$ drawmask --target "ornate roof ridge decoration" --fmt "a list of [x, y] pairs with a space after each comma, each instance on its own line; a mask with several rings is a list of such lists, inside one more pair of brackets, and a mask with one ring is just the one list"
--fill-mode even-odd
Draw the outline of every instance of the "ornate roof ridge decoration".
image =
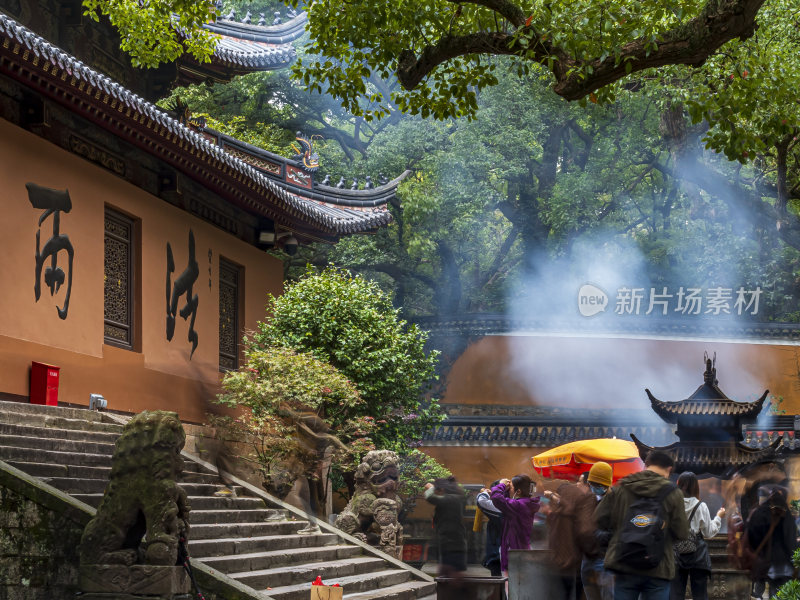
[[303, 11], [283, 22], [266, 25], [253, 24], [245, 21], [249, 18], [245, 16], [243, 21], [237, 21], [220, 15], [215, 22], [206, 24], [204, 28], [211, 32], [225, 36], [237, 38], [243, 40], [279, 45], [288, 44], [298, 39], [304, 34], [307, 21], [307, 13]]
[[0, 73], [10, 77], [159, 158], [250, 213], [267, 217], [307, 240], [316, 239], [334, 240], [341, 235], [374, 230], [391, 222], [391, 214], [384, 209], [372, 210], [357, 210], [326, 205], [309, 197], [295, 188], [280, 185], [254, 166], [226, 151], [105, 75], [101, 74], [8, 17], [0, 13]]
[[673, 424], [678, 423], [688, 417], [703, 417], [709, 420], [714, 420], [718, 416], [734, 417], [740, 425], [747, 421], [754, 422], [762, 410], [769, 391], [767, 389], [758, 400], [751, 402], [741, 402], [735, 401], [726, 396], [718, 386], [718, 382], [716, 378], [715, 355], [713, 361], [706, 352], [704, 359], [706, 367], [704, 374], [704, 383], [697, 388], [688, 398], [678, 401], [666, 402], [659, 400], [647, 389], [645, 390], [656, 414], [666, 422]]
[[680, 319], [669, 319], [653, 318], [630, 321], [620, 319], [606, 322], [592, 321], [585, 319], [559, 319], [546, 316], [538, 317], [515, 318], [501, 313], [467, 313], [444, 316], [419, 316], [410, 320], [436, 335], [483, 336], [489, 335], [532, 334], [603, 336], [614, 335], [640, 337], [646, 339], [676, 339], [697, 338], [707, 340], [757, 340], [775, 343], [800, 343], [800, 324], [793, 323], [717, 321], [695, 321], [690, 318]]
[[408, 169], [392, 180], [380, 186], [366, 189], [345, 189], [319, 183], [314, 179], [315, 172], [307, 172], [300, 161], [273, 153], [210, 128], [200, 127], [206, 139], [211, 141], [273, 180], [285, 189], [322, 203], [362, 210], [386, 206], [394, 197], [398, 186], [412, 172]]

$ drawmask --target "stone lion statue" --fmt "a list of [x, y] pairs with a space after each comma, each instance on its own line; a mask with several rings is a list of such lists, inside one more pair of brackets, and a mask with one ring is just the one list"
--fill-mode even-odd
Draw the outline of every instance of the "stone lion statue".
[[353, 496], [347, 506], [337, 518], [334, 526], [364, 542], [377, 546], [394, 556], [402, 542], [402, 528], [396, 520], [402, 504], [396, 494], [398, 483], [398, 458], [395, 452], [384, 450], [377, 450], [368, 452], [355, 472], [355, 488]]
[[125, 427], [115, 445], [109, 482], [96, 515], [84, 529], [80, 546], [80, 565], [148, 565], [173, 566], [177, 565], [179, 539], [187, 536], [189, 506], [186, 493], [175, 483], [183, 469], [183, 460], [180, 454], [185, 442], [185, 433], [176, 413], [164, 411], [145, 411], [135, 416]]

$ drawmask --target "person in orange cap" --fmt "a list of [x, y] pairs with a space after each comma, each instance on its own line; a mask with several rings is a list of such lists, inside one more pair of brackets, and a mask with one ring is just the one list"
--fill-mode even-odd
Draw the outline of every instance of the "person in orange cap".
[[588, 474], [587, 481], [592, 501], [580, 507], [588, 513], [578, 515], [578, 518], [591, 524], [593, 532], [593, 538], [584, 545], [584, 554], [581, 565], [581, 579], [587, 600], [612, 600], [614, 577], [612, 573], [604, 568], [603, 564], [610, 536], [604, 532], [598, 532], [594, 518], [594, 511], [601, 500], [612, 485], [613, 479], [613, 469], [608, 463], [600, 461], [594, 464]]

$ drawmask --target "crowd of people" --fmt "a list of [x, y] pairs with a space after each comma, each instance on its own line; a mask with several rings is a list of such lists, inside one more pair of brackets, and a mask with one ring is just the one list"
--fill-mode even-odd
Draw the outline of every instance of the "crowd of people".
[[[720, 533], [727, 508], [710, 499], [716, 510], [713, 517], [707, 503], [700, 500], [700, 484], [695, 473], [682, 472], [674, 484], [671, 478], [674, 463], [670, 454], [655, 450], [646, 457], [644, 470], [614, 482], [612, 466], [604, 462], [597, 462], [574, 483], [565, 483], [538, 496], [535, 483], [524, 473], [508, 479], [500, 479], [478, 493], [476, 524], [480, 525], [480, 515], [487, 517], [484, 565], [492, 576], [508, 575], [510, 550], [530, 549], [535, 517], [546, 514], [548, 561], [547, 600], [683, 600], [688, 586], [693, 600], [707, 600], [712, 565], [707, 540]], [[752, 580], [751, 597], [760, 599], [767, 590], [771, 599], [794, 574], [792, 556], [798, 545], [798, 529], [788, 507], [786, 487], [774, 484], [756, 488], [756, 501], [740, 498], [728, 523], [731, 557], [737, 567], [749, 570]], [[435, 506], [434, 524], [439, 548], [440, 575], [459, 578], [466, 569], [467, 537], [464, 523], [465, 493], [452, 477], [429, 483], [424, 497]]]

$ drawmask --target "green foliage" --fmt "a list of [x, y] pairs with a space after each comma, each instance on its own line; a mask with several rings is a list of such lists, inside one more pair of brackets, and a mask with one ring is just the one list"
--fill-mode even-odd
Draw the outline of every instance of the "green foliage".
[[150, 0], [143, 2], [136, 0], [83, 0], [84, 14], [98, 22], [101, 15], [108, 17], [111, 23], [119, 32], [121, 39], [120, 49], [130, 54], [133, 65], [153, 68], [162, 63], [173, 62], [186, 52], [201, 62], [209, 62], [216, 45], [216, 37], [201, 27], [217, 17], [214, 2], [190, 0]]
[[796, 100], [796, 91], [800, 85], [800, 32], [796, 24], [800, 14], [800, 7], [791, 0], [768, 0], [762, 9], [759, 30], [746, 42], [730, 43], [707, 63], [702, 72], [686, 81], [682, 91], [674, 91], [685, 99], [688, 111], [695, 123], [706, 121], [712, 126], [704, 138], [708, 147], [724, 153], [729, 159], [744, 162], [752, 161], [784, 140], [790, 141], [800, 130], [800, 107]]
[[[352, 114], [362, 114], [368, 119], [388, 115], [395, 109], [427, 118], [475, 117], [480, 92], [499, 83], [497, 55], [512, 55], [515, 69], [524, 76], [536, 65], [543, 65], [560, 85], [574, 88], [572, 99], [591, 94], [592, 102], [614, 101], [616, 88], [602, 86], [647, 67], [647, 60], [663, 43], [686, 40], [680, 50], [673, 46], [673, 52], [655, 64], [681, 64], [680, 54], [693, 52], [706, 41], [696, 39], [703, 28], [692, 29], [689, 21], [698, 16], [724, 31], [729, 27], [718, 11], [730, 9], [734, 2], [678, 0], [656, 0], [632, 4], [627, 0], [557, 0], [546, 2], [456, 2], [448, 0], [407, 0], [401, 3], [384, 0], [318, 0], [309, 4], [309, 54], [294, 66], [294, 75], [311, 88], [333, 94]], [[387, 80], [395, 72], [403, 86], [385, 90], [375, 85], [375, 79]]]
[[435, 479], [449, 477], [452, 473], [433, 458], [416, 449], [411, 449], [399, 454], [399, 461], [398, 465], [400, 474], [398, 490], [398, 494], [404, 499], [403, 510], [407, 513], [412, 512], [417, 499], [421, 497], [424, 492], [424, 487], [426, 483]]
[[426, 334], [414, 325], [409, 325], [399, 317], [390, 300], [374, 283], [330, 266], [318, 275], [309, 270], [304, 277], [287, 287], [280, 297], [269, 296], [267, 311], [272, 317], [268, 321], [259, 323], [250, 343], [257, 349], [281, 346], [311, 353], [320, 360], [330, 363], [355, 384], [363, 401], [357, 408], [357, 414], [380, 417], [382, 421], [375, 435], [376, 445], [381, 448], [397, 449], [420, 438], [422, 432], [440, 419], [440, 410], [435, 400], [424, 406], [419, 405], [423, 387], [433, 376], [437, 353], [424, 351]]
[[238, 370], [226, 373], [222, 382], [224, 393], [217, 398], [220, 404], [244, 409], [239, 417], [217, 420], [215, 424], [224, 428], [228, 439], [248, 441], [255, 460], [267, 481], [281, 464], [289, 461], [301, 464], [296, 475], [317, 476], [323, 456], [330, 450], [334, 464], [349, 466], [372, 447], [370, 436], [375, 427], [374, 419], [362, 415], [366, 402], [359, 394], [354, 384], [335, 368], [307, 353], [295, 352], [289, 348], [276, 347], [260, 349], [248, 348], [246, 364]]
[[793, 579], [782, 585], [775, 597], [777, 600], [800, 600], [800, 581]]

